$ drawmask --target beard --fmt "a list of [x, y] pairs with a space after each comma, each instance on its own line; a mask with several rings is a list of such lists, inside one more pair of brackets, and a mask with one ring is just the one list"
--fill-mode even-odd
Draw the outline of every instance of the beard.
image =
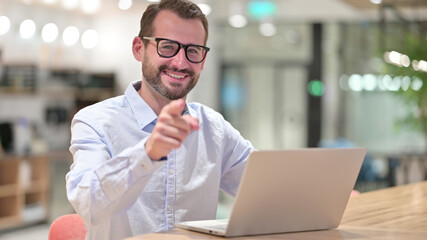
[[[194, 70], [188, 69], [178, 69], [174, 67], [171, 67], [167, 65], [161, 65], [157, 70], [155, 66], [154, 67], [145, 55], [144, 61], [142, 65], [143, 77], [152, 88], [162, 96], [170, 100], [174, 100], [179, 99], [184, 97], [193, 89], [196, 84], [198, 80], [198, 76], [195, 76]], [[175, 82], [171, 82], [169, 87], [164, 84], [161, 79], [161, 73], [165, 70], [184, 73], [189, 76], [190, 80], [185, 87], [183, 83]]]

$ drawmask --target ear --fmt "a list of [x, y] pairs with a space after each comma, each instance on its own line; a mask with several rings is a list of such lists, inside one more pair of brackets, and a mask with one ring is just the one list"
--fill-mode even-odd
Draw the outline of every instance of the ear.
[[139, 36], [136, 36], [133, 40], [132, 47], [132, 51], [135, 59], [138, 61], [142, 62], [145, 48], [142, 40]]
[[201, 70], [203, 70], [204, 66], [207, 56], [206, 54], [205, 58], [201, 63]]

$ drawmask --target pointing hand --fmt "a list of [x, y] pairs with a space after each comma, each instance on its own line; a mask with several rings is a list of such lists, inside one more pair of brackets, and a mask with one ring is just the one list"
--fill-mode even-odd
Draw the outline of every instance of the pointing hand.
[[197, 118], [192, 117], [189, 115], [181, 115], [185, 107], [185, 103], [183, 99], [178, 99], [170, 103], [163, 108], [160, 113], [156, 124], [151, 135], [148, 139], [145, 145], [146, 151], [150, 158], [154, 160], [158, 160], [167, 155], [174, 149], [176, 149], [180, 147], [182, 143], [191, 132], [193, 130], [199, 130], [199, 122]]

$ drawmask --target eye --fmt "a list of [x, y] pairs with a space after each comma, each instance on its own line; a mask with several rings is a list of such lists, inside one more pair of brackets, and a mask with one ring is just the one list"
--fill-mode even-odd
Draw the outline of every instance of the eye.
[[177, 45], [173, 43], [164, 43], [163, 45], [163, 43], [159, 45], [159, 48], [166, 50], [172, 50], [176, 49], [176, 47]]
[[196, 55], [202, 54], [203, 50], [203, 48], [195, 46], [190, 46], [189, 48], [188, 46], [187, 52], [191, 54], [198, 54]]

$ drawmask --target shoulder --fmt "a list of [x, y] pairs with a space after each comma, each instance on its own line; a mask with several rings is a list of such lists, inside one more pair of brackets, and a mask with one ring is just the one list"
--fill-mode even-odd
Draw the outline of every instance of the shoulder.
[[238, 131], [224, 118], [222, 114], [215, 110], [207, 106], [200, 103], [189, 103], [189, 107], [193, 112], [190, 111], [190, 114], [194, 114], [199, 120], [201, 126], [207, 131], [212, 131], [217, 133], [226, 134], [233, 134]]
[[123, 95], [121, 96], [113, 97], [88, 106], [80, 110], [75, 114], [74, 119], [85, 120], [90, 120], [90, 119], [95, 121], [99, 119], [105, 119], [117, 115], [123, 114], [128, 107], [128, 105]]
[[211, 108], [207, 106], [200, 103], [194, 102], [192, 102], [188, 104], [190, 109], [190, 114], [196, 114], [197, 117], [200, 118], [215, 122], [224, 121], [225, 121], [224, 116], [223, 118], [222, 114]]

